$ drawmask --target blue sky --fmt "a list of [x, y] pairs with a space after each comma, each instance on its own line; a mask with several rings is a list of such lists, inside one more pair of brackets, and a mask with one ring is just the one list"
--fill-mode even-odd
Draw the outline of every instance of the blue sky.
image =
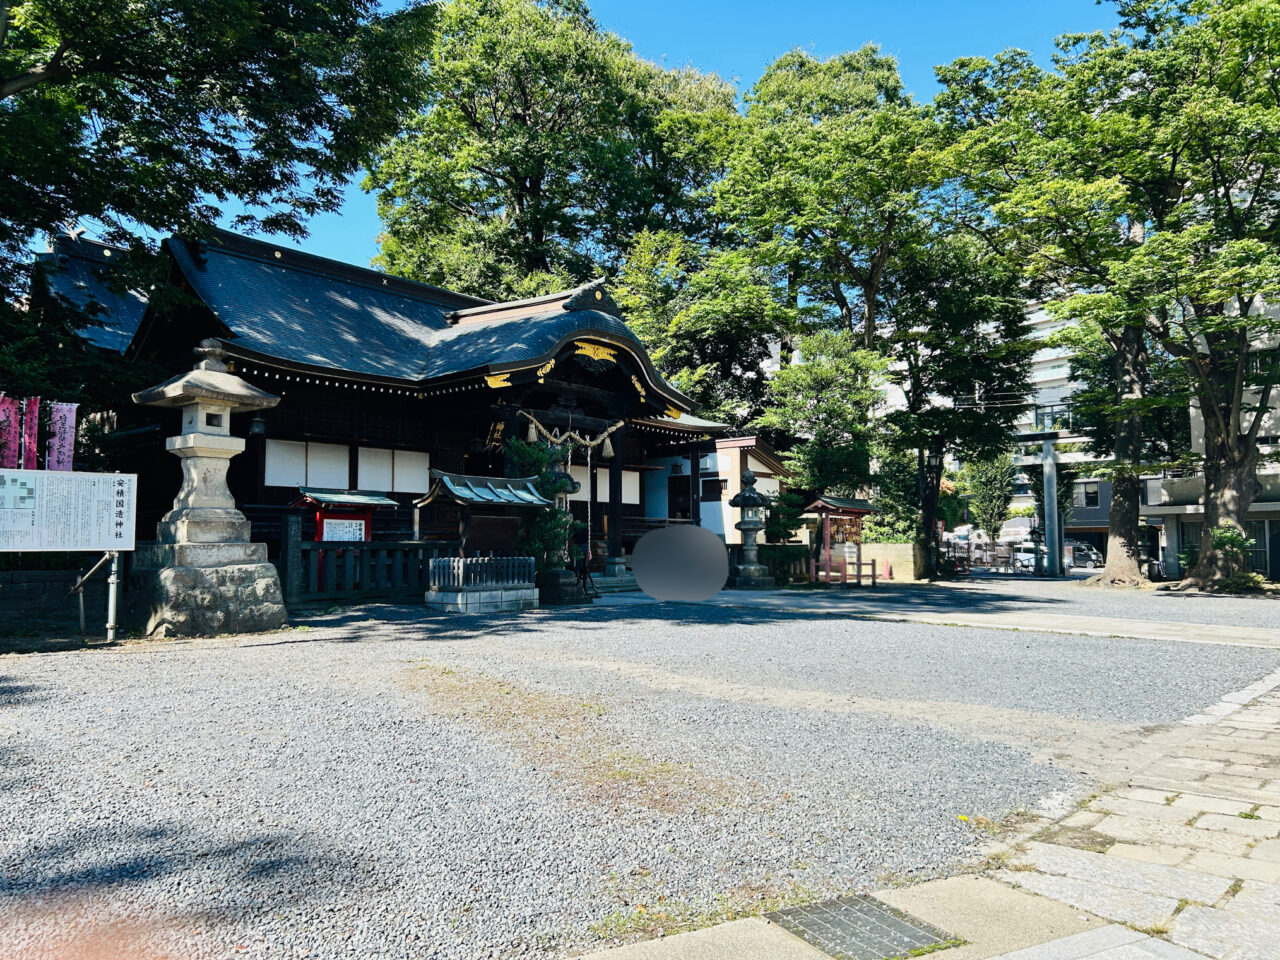
[[[601, 26], [629, 40], [639, 55], [671, 67], [689, 65], [718, 73], [748, 91], [767, 63], [787, 50], [799, 47], [823, 58], [873, 41], [897, 57], [906, 87], [922, 102], [932, 98], [936, 85], [932, 67], [965, 55], [990, 55], [1008, 47], [1020, 47], [1046, 63], [1053, 52], [1053, 38], [1062, 33], [1109, 29], [1117, 24], [1112, 5], [1084, 0], [878, 0], [595, 0], [591, 7]], [[309, 237], [299, 245], [316, 254], [365, 266], [376, 253], [380, 223], [373, 198], [352, 184], [341, 212], [314, 218]]]

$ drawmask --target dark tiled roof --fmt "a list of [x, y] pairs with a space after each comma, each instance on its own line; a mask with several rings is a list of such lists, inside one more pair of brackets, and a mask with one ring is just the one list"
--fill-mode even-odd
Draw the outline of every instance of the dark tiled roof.
[[85, 340], [100, 348], [123, 353], [136, 333], [147, 307], [145, 295], [135, 291], [119, 294], [111, 289], [101, 274], [110, 269], [112, 255], [120, 255], [124, 251], [89, 240], [60, 237], [55, 241], [54, 252], [36, 255], [44, 293], [85, 316], [90, 322], [78, 331]]
[[331, 262], [220, 232], [213, 237], [205, 254], [184, 241], [171, 240], [165, 245], [196, 294], [234, 335], [228, 342], [262, 355], [317, 367], [387, 378], [418, 379], [434, 333], [450, 329], [444, 314], [479, 301], [343, 265], [343, 270], [325, 270]]
[[[225, 330], [222, 338], [231, 353], [368, 377], [415, 382], [490, 370], [500, 372], [517, 369], [552, 354], [571, 338], [592, 336], [627, 348], [641, 358], [648, 379], [665, 397], [687, 409], [690, 402], [658, 377], [643, 348], [597, 283], [525, 303], [497, 304], [223, 231], [214, 231], [206, 245], [171, 238], [164, 245], [178, 270]], [[103, 299], [105, 287], [100, 278], [90, 277], [93, 296]], [[141, 302], [125, 341], [133, 336], [146, 304]]]
[[430, 354], [418, 375], [422, 378], [433, 378], [489, 365], [499, 368], [528, 362], [551, 352], [564, 339], [596, 333], [613, 340], [622, 340], [642, 351], [643, 347], [623, 321], [604, 312], [580, 310], [567, 312], [559, 310], [530, 316], [513, 316], [491, 321], [475, 321], [455, 326], [432, 336]]

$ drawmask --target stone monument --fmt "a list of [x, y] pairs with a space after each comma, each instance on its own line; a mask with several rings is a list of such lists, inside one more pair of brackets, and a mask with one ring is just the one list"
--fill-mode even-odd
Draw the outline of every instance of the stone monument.
[[195, 352], [204, 357], [191, 371], [133, 395], [135, 403], [181, 410], [181, 433], [166, 440], [166, 448], [182, 460], [182, 484], [172, 508], [157, 525], [157, 543], [139, 545], [135, 556], [129, 609], [145, 635], [181, 636], [264, 631], [281, 627], [287, 620], [277, 569], [267, 561], [266, 544], [250, 542], [250, 523], [237, 508], [225, 481], [230, 459], [245, 449], [245, 440], [230, 435], [230, 415], [273, 408], [280, 400], [229, 372], [217, 341], [205, 340]]
[[737, 589], [772, 589], [776, 585], [767, 568], [758, 561], [757, 534], [765, 525], [762, 512], [769, 504], [769, 498], [755, 490], [756, 477], [751, 470], [745, 470], [741, 476], [742, 490], [729, 500], [729, 506], [742, 509], [742, 519], [733, 525], [743, 533], [743, 562], [734, 569], [731, 586]]

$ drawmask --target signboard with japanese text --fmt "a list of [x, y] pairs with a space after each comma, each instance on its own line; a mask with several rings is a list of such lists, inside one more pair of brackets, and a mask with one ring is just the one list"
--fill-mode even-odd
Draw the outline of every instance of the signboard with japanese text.
[[364, 541], [366, 529], [365, 521], [361, 519], [344, 519], [324, 518], [322, 539], [326, 541]]
[[137, 475], [12, 469], [0, 469], [0, 552], [43, 551], [83, 551], [134, 550]]

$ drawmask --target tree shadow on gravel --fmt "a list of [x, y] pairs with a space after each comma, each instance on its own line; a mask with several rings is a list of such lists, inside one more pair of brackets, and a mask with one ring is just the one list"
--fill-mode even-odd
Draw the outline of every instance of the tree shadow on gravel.
[[240, 906], [234, 903], [243, 896], [245, 909], [259, 909], [262, 884], [269, 883], [274, 907], [316, 900], [323, 892], [315, 877], [359, 879], [350, 851], [324, 853], [306, 848], [297, 837], [278, 832], [211, 845], [189, 828], [121, 825], [117, 822], [108, 826], [67, 827], [56, 839], [33, 843], [22, 850], [10, 830], [10, 854], [14, 859], [0, 862], [0, 898], [23, 899], [50, 895], [81, 898], [105, 891], [116, 891], [177, 875], [192, 874], [189, 882], [217, 896], [208, 904], [185, 904], [202, 912]]
[[[737, 597], [727, 591], [712, 602], [699, 604], [652, 601], [640, 595], [590, 606], [547, 608], [510, 614], [447, 614], [429, 610], [419, 604], [372, 604], [349, 607], [335, 613], [302, 613], [293, 617], [293, 628], [240, 644], [246, 646], [310, 643], [399, 641], [449, 642], [479, 638], [492, 639], [541, 632], [551, 626], [564, 631], [596, 631], [602, 626], [638, 625], [640, 629], [676, 629], [689, 626], [784, 626], [830, 617], [856, 620], [871, 615], [937, 610], [973, 613], [1006, 612], [1033, 604], [1042, 608], [1062, 605], [1068, 601], [1053, 597], [1034, 597], [992, 590], [960, 591], [945, 586], [915, 585], [853, 591], [790, 591], [771, 594], [761, 603], [754, 594]], [[1034, 611], [1028, 611], [1029, 626], [1033, 623]]]

